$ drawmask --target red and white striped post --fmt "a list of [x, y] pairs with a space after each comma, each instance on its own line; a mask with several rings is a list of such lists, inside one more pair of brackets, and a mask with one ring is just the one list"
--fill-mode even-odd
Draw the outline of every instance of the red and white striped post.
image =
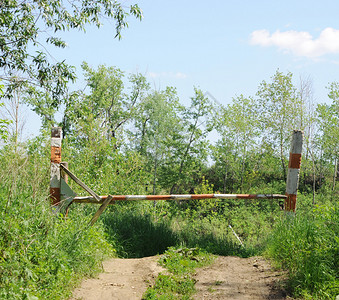
[[286, 194], [287, 198], [285, 200], [285, 211], [291, 211], [295, 212], [296, 207], [297, 193], [298, 185], [299, 181], [299, 177], [301, 162], [301, 158], [303, 139], [303, 132], [299, 130], [294, 130], [292, 138], [290, 154], [289, 161], [287, 177], [286, 184]]
[[59, 127], [53, 127], [51, 131], [51, 159], [50, 182], [50, 197], [52, 206], [56, 206], [59, 205], [61, 199], [60, 198], [61, 180], [60, 178], [61, 174], [60, 173], [61, 154], [62, 129]]

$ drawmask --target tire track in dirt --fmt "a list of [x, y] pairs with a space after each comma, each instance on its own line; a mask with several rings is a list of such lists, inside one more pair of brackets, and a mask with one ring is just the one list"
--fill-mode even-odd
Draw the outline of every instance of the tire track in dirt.
[[157, 264], [158, 257], [145, 257], [147, 258], [135, 259], [118, 259], [116, 258], [103, 262], [104, 273], [101, 273], [97, 278], [84, 280], [80, 287], [74, 290], [72, 300], [112, 300], [140, 300], [143, 294], [150, 285], [154, 284], [155, 279], [160, 272], [165, 270]]
[[[195, 277], [197, 281], [196, 286], [197, 292], [192, 299], [201, 300], [227, 299], [238, 300], [247, 299], [256, 300], [275, 299], [277, 300], [286, 299], [286, 294], [283, 290], [278, 288], [278, 282], [284, 278], [282, 272], [276, 271], [271, 268], [270, 264], [261, 257], [242, 258], [229, 256], [225, 257], [220, 256], [216, 258], [213, 264], [197, 270]], [[72, 300], [134, 300], [141, 299], [148, 286], [154, 284], [155, 279], [164, 269], [157, 264], [158, 256], [138, 259], [112, 259], [103, 263], [104, 271], [97, 278], [84, 280], [80, 287], [74, 290]]]
[[275, 271], [271, 268], [270, 264], [261, 257], [242, 258], [229, 256], [225, 257], [219, 256], [212, 265], [198, 269], [195, 278], [197, 280], [196, 287], [197, 292], [192, 299], [215, 300], [224, 299], [241, 300], [252, 299], [250, 300], [277, 299], [286, 299], [286, 294], [283, 290], [278, 288], [278, 281], [284, 278], [282, 272]]

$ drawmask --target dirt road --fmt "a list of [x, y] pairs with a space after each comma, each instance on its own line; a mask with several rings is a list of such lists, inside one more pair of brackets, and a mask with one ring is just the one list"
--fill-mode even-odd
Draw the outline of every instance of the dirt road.
[[227, 256], [229, 257], [218, 257], [212, 265], [198, 270], [196, 277], [197, 282], [196, 285], [197, 292], [194, 296], [194, 299], [202, 299], [206, 300], [213, 299], [251, 300], [276, 299], [286, 299], [286, 295], [284, 291], [278, 288], [278, 282], [282, 277], [282, 273], [273, 270], [267, 261], [260, 257], [243, 258]]
[[157, 264], [158, 257], [146, 257], [148, 258], [134, 259], [112, 259], [103, 263], [104, 271], [95, 279], [88, 279], [83, 282], [80, 287], [74, 291], [72, 300], [136, 300], [140, 300], [147, 287], [153, 284], [159, 272], [165, 270]]
[[[284, 292], [277, 288], [277, 283], [281, 276], [279, 272], [273, 271], [268, 263], [260, 257], [254, 257], [245, 259], [237, 257], [218, 257], [213, 264], [207, 267], [197, 270], [196, 279], [197, 281], [196, 286], [197, 292], [193, 298], [198, 300], [227, 299], [237, 300], [244, 299], [258, 300], [267, 299], [286, 299]], [[119, 300], [129, 300], [140, 299], [148, 286], [152, 284], [159, 273], [164, 270], [157, 263], [158, 257], [149, 257], [140, 259], [114, 259], [104, 262], [104, 273], [99, 274], [98, 278], [85, 280], [79, 288], [74, 291], [72, 300], [106, 300], [110, 299]]]

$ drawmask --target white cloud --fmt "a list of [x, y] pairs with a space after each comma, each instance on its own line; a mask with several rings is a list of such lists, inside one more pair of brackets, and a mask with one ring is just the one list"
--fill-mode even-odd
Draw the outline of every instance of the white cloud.
[[175, 77], [179, 79], [183, 79], [187, 78], [187, 75], [181, 72], [178, 72], [174, 74]]
[[181, 72], [175, 72], [177, 73], [169, 72], [162, 72], [158, 73], [154, 72], [148, 72], [148, 75], [152, 78], [156, 78], [165, 77], [170, 78], [183, 79], [187, 78], [187, 75]]
[[251, 33], [250, 43], [253, 45], [257, 45], [265, 47], [275, 46], [284, 51], [289, 52], [297, 56], [302, 56], [310, 58], [316, 58], [328, 54], [339, 54], [339, 30], [328, 27], [321, 32], [318, 38], [314, 39], [309, 32], [300, 32], [292, 30], [283, 32], [277, 31], [271, 34], [268, 30], [258, 30]]
[[149, 77], [153, 78], [157, 78], [160, 77], [160, 73], [150, 72], [148, 72]]

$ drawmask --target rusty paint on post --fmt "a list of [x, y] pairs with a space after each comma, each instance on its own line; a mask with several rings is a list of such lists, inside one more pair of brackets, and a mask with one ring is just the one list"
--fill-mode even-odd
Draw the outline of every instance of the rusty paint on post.
[[301, 163], [301, 158], [303, 139], [303, 132], [299, 130], [295, 130], [293, 133], [291, 145], [289, 165], [288, 166], [288, 171], [286, 183], [286, 195], [287, 197], [285, 201], [285, 211], [291, 211], [295, 212], [296, 208], [297, 196], [297, 192], [299, 180], [299, 176]]
[[51, 157], [50, 180], [50, 197], [52, 206], [57, 206], [60, 202], [60, 189], [61, 185], [60, 176], [61, 151], [62, 130], [60, 127], [53, 127], [51, 133]]
[[293, 168], [297, 169], [299, 168], [300, 170], [301, 160], [301, 153], [290, 153], [289, 162], [288, 168]]

